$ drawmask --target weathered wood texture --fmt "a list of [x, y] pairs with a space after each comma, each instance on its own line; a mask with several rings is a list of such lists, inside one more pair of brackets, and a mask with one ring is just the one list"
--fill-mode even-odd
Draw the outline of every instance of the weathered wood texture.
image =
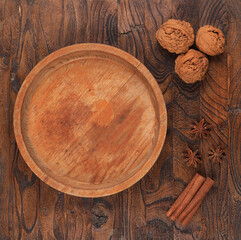
[[[241, 239], [241, 144], [241, 31], [241, 5], [239, 0], [192, 1], [170, 0], [99, 0], [64, 0], [0, 0], [0, 137], [0, 239], [166, 239], [227, 239], [236, 240]], [[154, 166], [144, 178], [128, 190], [109, 197], [93, 199], [72, 197], [58, 192], [40, 181], [28, 168], [19, 153], [13, 136], [13, 106], [19, 87], [30, 70], [44, 57], [61, 47], [82, 42], [95, 42], [109, 44], [125, 50], [135, 56], [146, 65], [158, 82], [166, 100], [168, 115], [168, 133], [162, 153]], [[226, 53], [216, 57], [210, 57], [210, 67], [204, 82], [186, 85], [174, 74], [174, 61], [176, 57], [159, 47], [155, 38], [155, 33], [159, 26], [169, 18], [183, 19], [190, 22], [196, 32], [201, 25], [210, 24], [223, 30], [227, 39]], [[187, 145], [193, 148], [198, 148], [202, 156], [203, 164], [197, 171], [214, 179], [216, 183], [186, 229], [177, 223], [173, 223], [164, 215], [195, 172], [183, 163], [182, 154]], [[194, 140], [189, 133], [189, 124], [202, 117], [213, 126], [210, 137], [202, 141]], [[215, 147], [218, 143], [225, 149], [226, 157], [221, 165], [209, 161], [207, 153], [211, 145]]]

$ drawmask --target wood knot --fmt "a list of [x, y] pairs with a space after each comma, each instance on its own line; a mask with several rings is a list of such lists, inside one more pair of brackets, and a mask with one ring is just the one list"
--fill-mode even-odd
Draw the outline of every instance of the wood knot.
[[102, 227], [102, 225], [103, 225], [107, 222], [108, 218], [108, 214], [103, 211], [103, 210], [98, 207], [94, 207], [92, 211], [92, 222], [94, 227], [97, 228], [97, 229]]

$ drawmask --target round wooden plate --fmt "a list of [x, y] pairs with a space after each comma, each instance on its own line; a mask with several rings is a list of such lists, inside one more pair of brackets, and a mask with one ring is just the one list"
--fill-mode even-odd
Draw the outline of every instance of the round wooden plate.
[[122, 50], [107, 45], [87, 43], [66, 47], [51, 54], [35, 66], [22, 85], [16, 100], [14, 115], [14, 127], [16, 139], [19, 149], [25, 161], [35, 174], [46, 183], [60, 191], [70, 194], [85, 197], [98, 197], [117, 193], [129, 187], [135, 183], [147, 173], [157, 159], [163, 145], [166, 133], [167, 123], [167, 114], [163, 96], [156, 81], [144, 65], [135, 58]]

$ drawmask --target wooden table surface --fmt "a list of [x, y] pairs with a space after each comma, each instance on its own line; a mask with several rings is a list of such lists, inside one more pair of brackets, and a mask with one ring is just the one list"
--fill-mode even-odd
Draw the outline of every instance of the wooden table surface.
[[[241, 5], [240, 0], [185, 0], [115, 0], [0, 0], [0, 179], [0, 240], [15, 239], [149, 239], [223, 239], [236, 240], [241, 239], [241, 101]], [[84, 42], [96, 42], [115, 46], [124, 50], [138, 58], [151, 72], [157, 80], [165, 98], [168, 112], [168, 132], [164, 147], [155, 165], [143, 179], [130, 188], [118, 194], [103, 198], [92, 199], [69, 196], [57, 191], [40, 181], [26, 165], [17, 148], [13, 131], [13, 108], [18, 89], [31, 69], [42, 59], [50, 53], [65, 46]], [[176, 56], [159, 47], [155, 38], [155, 33], [159, 26], [170, 18], [189, 21], [196, 32], [200, 26], [210, 24], [221, 29], [225, 34], [227, 41], [225, 54], [215, 57], [210, 57], [210, 66], [204, 82], [188, 85], [181, 81], [174, 72], [174, 61]], [[202, 205], [188, 226], [184, 228], [180, 224], [171, 222], [165, 214], [176, 198], [196, 172], [215, 179], [215, 184]], [[212, 126], [211, 134], [204, 140], [194, 140], [189, 132], [191, 123], [204, 117]], [[183, 153], [188, 146], [199, 149], [203, 164], [196, 170], [191, 167], [187, 167], [183, 160]], [[221, 164], [213, 163], [208, 159], [208, 150], [220, 144], [227, 154]]]

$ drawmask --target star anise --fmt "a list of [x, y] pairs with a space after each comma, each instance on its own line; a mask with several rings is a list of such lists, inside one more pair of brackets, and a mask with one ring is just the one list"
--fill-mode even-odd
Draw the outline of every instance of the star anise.
[[192, 131], [191, 129], [190, 133], [194, 134], [194, 138], [196, 139], [198, 137], [203, 138], [201, 137], [206, 138], [206, 135], [210, 133], [208, 129], [210, 129], [211, 126], [207, 124], [206, 124], [204, 119], [203, 119], [199, 122], [195, 121], [195, 124], [193, 125], [191, 125]]
[[189, 148], [187, 148], [187, 153], [183, 155], [187, 158], [185, 158], [185, 162], [186, 162], [188, 167], [190, 166], [194, 166], [196, 168], [198, 163], [201, 163], [201, 160], [198, 158], [201, 156], [197, 155], [198, 150], [195, 150], [194, 152]]
[[218, 147], [215, 149], [211, 147], [211, 148], [209, 152], [209, 159], [213, 161], [214, 163], [217, 162], [221, 163], [222, 161], [223, 155], [224, 157], [224, 152], [221, 148], [220, 146], [216, 146]]

